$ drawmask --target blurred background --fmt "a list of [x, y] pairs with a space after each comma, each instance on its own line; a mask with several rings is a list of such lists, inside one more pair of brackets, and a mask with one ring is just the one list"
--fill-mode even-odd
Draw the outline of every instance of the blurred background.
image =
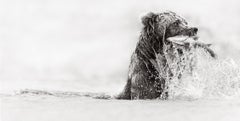
[[0, 93], [22, 89], [42, 89], [53, 90], [76, 91], [89, 91], [117, 93], [121, 91], [126, 81], [129, 62], [132, 53], [138, 40], [142, 26], [140, 18], [150, 11], [155, 12], [162, 12], [167, 10], [171, 10], [182, 16], [188, 21], [189, 25], [199, 27], [199, 35], [202, 40], [213, 44], [212, 48], [218, 53], [219, 59], [233, 58], [237, 63], [240, 57], [240, 4], [239, 0], [201, 0], [197, 1], [193, 0], [114, 0], [4, 0], [0, 0]]

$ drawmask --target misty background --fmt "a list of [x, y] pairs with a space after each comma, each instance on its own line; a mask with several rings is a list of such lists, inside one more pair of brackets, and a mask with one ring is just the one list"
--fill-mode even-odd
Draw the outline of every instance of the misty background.
[[126, 81], [128, 68], [130, 61], [130, 57], [138, 40], [142, 26], [140, 18], [150, 11], [155, 12], [162, 12], [167, 10], [171, 10], [182, 16], [188, 21], [189, 25], [199, 27], [199, 35], [202, 40], [213, 44], [212, 48], [218, 53], [219, 59], [233, 58], [237, 63], [240, 57], [240, 2], [237, 0], [200, 0], [198, 1], [192, 0], [125, 0], [27, 0], [0, 0], [0, 91], [2, 92], [23, 89], [38, 89], [59, 90], [82, 91], [96, 91], [116, 93], [122, 90]]

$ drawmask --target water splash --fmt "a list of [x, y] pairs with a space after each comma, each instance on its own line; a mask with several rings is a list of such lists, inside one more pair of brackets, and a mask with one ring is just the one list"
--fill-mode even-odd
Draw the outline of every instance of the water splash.
[[196, 54], [197, 54], [198, 60], [197, 67], [193, 72], [191, 76], [189, 75], [185, 75], [180, 79], [173, 79], [169, 84], [169, 98], [172, 99], [189, 99], [210, 98], [239, 98], [240, 96], [240, 66], [232, 59], [231, 58], [222, 60], [216, 60], [211, 58], [204, 52], [200, 50], [198, 50]]

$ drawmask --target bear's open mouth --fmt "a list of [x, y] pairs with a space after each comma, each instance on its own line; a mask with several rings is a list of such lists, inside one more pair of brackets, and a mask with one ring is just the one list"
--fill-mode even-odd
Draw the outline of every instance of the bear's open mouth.
[[188, 43], [189, 44], [196, 42], [198, 40], [198, 36], [194, 36], [182, 35], [176, 35], [178, 36], [168, 37], [167, 40], [175, 44], [182, 45], [184, 45]]

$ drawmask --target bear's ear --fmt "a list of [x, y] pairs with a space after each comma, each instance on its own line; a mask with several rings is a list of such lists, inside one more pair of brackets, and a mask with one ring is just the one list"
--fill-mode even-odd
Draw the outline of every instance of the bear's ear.
[[153, 27], [154, 22], [157, 15], [155, 13], [151, 12], [147, 14], [148, 15], [143, 16], [141, 20], [142, 20], [142, 24], [145, 26], [149, 26]]

